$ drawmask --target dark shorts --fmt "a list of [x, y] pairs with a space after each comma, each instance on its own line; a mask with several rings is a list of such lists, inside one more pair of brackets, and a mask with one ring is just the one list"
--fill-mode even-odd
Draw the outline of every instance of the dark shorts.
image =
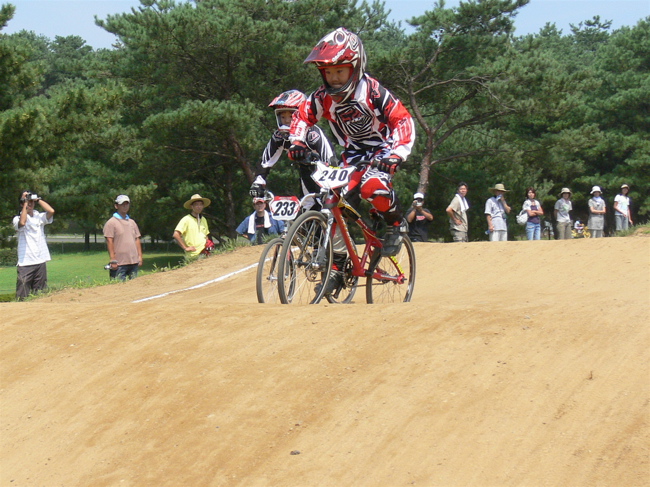
[[111, 279], [119, 279], [123, 281], [137, 277], [139, 265], [137, 264], [130, 264], [128, 265], [121, 265], [115, 270], [110, 270], [109, 273]]
[[46, 263], [42, 263], [28, 266], [17, 266], [17, 275], [16, 296], [17, 300], [22, 300], [31, 294], [47, 288], [47, 272]]

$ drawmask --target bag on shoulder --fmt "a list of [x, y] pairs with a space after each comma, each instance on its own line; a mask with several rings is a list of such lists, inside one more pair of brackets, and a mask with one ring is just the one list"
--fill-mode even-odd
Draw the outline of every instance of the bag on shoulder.
[[519, 214], [516, 216], [516, 220], [518, 224], [522, 225], [526, 225], [526, 224], [528, 220], [528, 214], [526, 210], [521, 210]]

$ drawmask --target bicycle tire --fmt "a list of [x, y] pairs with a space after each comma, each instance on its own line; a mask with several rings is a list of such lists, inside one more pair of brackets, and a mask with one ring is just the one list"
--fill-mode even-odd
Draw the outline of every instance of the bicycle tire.
[[322, 213], [315, 211], [307, 211], [295, 220], [285, 238], [282, 248], [279, 263], [279, 275], [283, 277], [278, 280], [278, 292], [280, 300], [283, 304], [317, 304], [322, 298], [327, 285], [333, 260], [332, 243], [328, 240], [327, 246], [323, 245], [327, 227], [327, 218]]
[[276, 304], [280, 302], [278, 291], [278, 279], [279, 257], [282, 249], [283, 239], [278, 237], [273, 239], [268, 242], [261, 253], [258, 265], [256, 279], [256, 290], [259, 303], [267, 303]]
[[[381, 249], [376, 249], [370, 263], [366, 286], [366, 299], [368, 304], [407, 302], [411, 300], [414, 289], [416, 270], [415, 250], [409, 237], [404, 235], [400, 250], [395, 257], [381, 257]], [[392, 279], [377, 279], [372, 277], [377, 270], [387, 276], [393, 278], [403, 275], [403, 282], [399, 283]]]

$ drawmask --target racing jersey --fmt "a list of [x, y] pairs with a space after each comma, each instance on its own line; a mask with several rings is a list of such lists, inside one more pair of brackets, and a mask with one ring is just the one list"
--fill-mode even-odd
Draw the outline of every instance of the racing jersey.
[[390, 154], [396, 154], [405, 161], [410, 154], [415, 139], [415, 126], [410, 114], [401, 102], [375, 79], [364, 73], [352, 96], [340, 103], [335, 102], [324, 86], [313, 92], [294, 114], [290, 130], [290, 141], [306, 141], [309, 127], [313, 126], [322, 118], [327, 119], [338, 143], [348, 151], [368, 153], [377, 153], [388, 150]]
[[[289, 141], [287, 132], [276, 130], [269, 141], [256, 168], [256, 177], [254, 182], [258, 184], [266, 185], [266, 179], [271, 169], [280, 158], [283, 152], [288, 149], [291, 144]], [[318, 153], [320, 160], [328, 164], [334, 153], [330, 143], [320, 127], [316, 126], [308, 127], [304, 141], [310, 151]]]

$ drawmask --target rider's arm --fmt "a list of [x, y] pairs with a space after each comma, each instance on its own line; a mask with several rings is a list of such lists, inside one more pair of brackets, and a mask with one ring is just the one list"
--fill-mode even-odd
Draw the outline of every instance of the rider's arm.
[[319, 101], [316, 96], [319, 92], [324, 91], [324, 87], [308, 97], [293, 114], [290, 129], [289, 139], [291, 143], [298, 141], [305, 142], [307, 137], [307, 132], [310, 127], [316, 125], [320, 118], [318, 107], [321, 106]]
[[415, 140], [415, 125], [411, 115], [398, 98], [376, 81], [372, 79], [368, 79], [369, 83], [376, 87], [379, 98], [373, 99], [373, 103], [380, 112], [380, 117], [386, 120], [386, 122], [391, 132], [391, 136], [393, 140], [391, 153], [399, 156], [402, 160], [406, 160], [410, 154]]
[[280, 158], [284, 150], [285, 139], [281, 137], [277, 131], [275, 132], [267, 144], [262, 154], [262, 156], [256, 167], [254, 183], [265, 185], [271, 168], [273, 167]]
[[308, 129], [309, 135], [306, 141], [307, 147], [312, 151], [318, 153], [320, 161], [327, 163], [334, 157], [334, 152], [329, 141], [320, 127], [314, 125]]

